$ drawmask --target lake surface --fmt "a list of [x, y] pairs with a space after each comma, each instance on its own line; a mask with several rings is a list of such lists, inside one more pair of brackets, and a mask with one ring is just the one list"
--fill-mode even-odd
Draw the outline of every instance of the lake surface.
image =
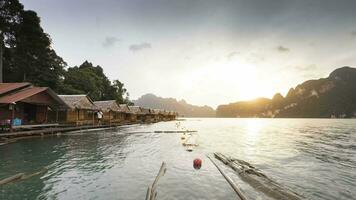
[[[20, 140], [14, 143], [0, 146], [0, 179], [22, 172], [32, 173], [49, 166], [49, 170], [42, 174], [28, 179], [0, 186], [0, 199], [100, 199], [144, 199], [148, 187], [153, 181], [163, 160], [167, 163], [167, 173], [160, 179], [157, 190], [159, 199], [236, 199], [236, 195], [215, 167], [206, 156], [218, 152], [250, 162], [272, 179], [302, 195], [306, 199], [356, 199], [356, 120], [350, 119], [339, 120], [335, 119], [186, 119], [182, 121], [162, 122], [154, 124], [130, 126], [108, 131], [98, 131]], [[239, 179], [234, 171], [215, 160], [223, 169], [241, 188], [248, 199], [269, 199]], [[193, 152], [188, 152], [181, 142], [182, 133], [154, 133], [154, 131], [173, 130], [185, 130], [197, 130], [197, 146]], [[202, 169], [195, 170], [192, 164], [195, 157], [203, 160]]]

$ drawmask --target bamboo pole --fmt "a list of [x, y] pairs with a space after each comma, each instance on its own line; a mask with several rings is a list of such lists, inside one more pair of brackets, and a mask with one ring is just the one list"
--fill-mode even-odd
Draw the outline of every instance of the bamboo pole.
[[239, 198], [239, 199], [243, 200], [247, 200], [246, 198], [241, 191], [230, 177], [225, 174], [222, 170], [213, 160], [210, 156], [207, 156], [216, 167], [226, 180], [234, 190], [238, 196]]
[[162, 164], [158, 173], [152, 185], [148, 187], [148, 189], [146, 195], [146, 200], [155, 200], [157, 195], [157, 192], [155, 191], [160, 177], [164, 176], [165, 173], [167, 169], [166, 168], [166, 163], [164, 162], [162, 162]]
[[151, 198], [151, 190], [152, 192], [151, 187], [150, 185], [147, 190], [146, 196], [145, 200], [150, 200]]
[[17, 174], [12, 176], [4, 179], [0, 181], [0, 185], [3, 185], [16, 180], [21, 179], [24, 175], [24, 173], [19, 173]]
[[300, 196], [300, 195], [289, 189], [282, 186], [254, 168], [252, 165], [245, 161], [237, 159], [230, 158], [220, 153], [214, 153], [215, 158], [219, 160], [232, 169], [237, 172], [238, 176], [245, 182], [249, 184], [252, 187], [270, 197], [274, 199], [299, 200], [304, 198]]

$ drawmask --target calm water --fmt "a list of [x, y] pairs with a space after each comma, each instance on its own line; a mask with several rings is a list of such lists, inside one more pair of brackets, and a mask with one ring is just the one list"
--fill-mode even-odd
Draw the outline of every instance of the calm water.
[[[20, 172], [33, 173], [47, 166], [51, 167], [47, 172], [29, 179], [0, 186], [0, 199], [144, 199], [147, 188], [154, 180], [162, 161], [167, 163], [167, 174], [159, 180], [158, 199], [237, 199], [234, 192], [205, 155], [218, 151], [249, 162], [253, 164], [271, 178], [301, 194], [307, 199], [356, 199], [356, 120], [308, 119], [192, 119], [181, 121], [177, 129], [177, 122], [164, 122], [148, 125], [137, 125], [123, 128], [113, 131], [104, 131], [81, 134], [25, 139], [11, 144], [0, 146], [0, 179], [7, 177]], [[181, 143], [181, 133], [152, 133], [159, 130], [179, 130], [183, 128], [197, 131], [199, 146], [192, 152], [187, 152]], [[233, 171], [217, 162], [240, 186], [249, 199], [269, 199], [262, 194], [254, 190], [236, 176]], [[193, 169], [192, 162], [194, 158], [201, 158], [203, 162], [202, 168], [198, 170]]]

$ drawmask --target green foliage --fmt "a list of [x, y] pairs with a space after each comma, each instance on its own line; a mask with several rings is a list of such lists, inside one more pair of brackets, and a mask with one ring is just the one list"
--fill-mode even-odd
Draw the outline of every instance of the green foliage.
[[4, 61], [4, 82], [19, 82], [23, 81], [30, 82], [36, 85], [42, 86], [46, 86], [57, 89], [66, 64], [61, 57], [60, 58], [51, 47], [51, 41], [48, 35], [43, 30], [40, 25], [40, 19], [34, 11], [27, 11], [23, 10], [23, 6], [16, 0], [7, 1], [1, 0], [0, 3], [3, 7], [1, 13], [1, 26], [3, 31], [1, 37], [4, 41], [5, 46]]
[[5, 43], [5, 45], [12, 47], [15, 46], [15, 31], [20, 23], [21, 21], [21, 13], [23, 10], [23, 5], [18, 2], [18, 0], [0, 0], [0, 25], [1, 37], [1, 41]]
[[51, 40], [48, 34], [45, 33], [40, 24], [40, 20], [35, 11], [25, 10], [22, 4], [17, 0], [0, 0], [0, 44], [4, 49], [3, 59], [4, 67], [4, 82], [30, 82], [38, 86], [44, 86], [49, 87], [62, 94], [87, 94], [94, 100], [107, 100], [116, 99], [118, 103], [130, 103], [129, 99], [129, 95], [124, 87], [124, 84], [117, 80], [112, 83], [106, 76], [100, 66], [93, 66], [93, 64], [87, 61], [78, 67], [71, 67], [66, 70], [67, 65], [62, 58], [58, 56], [51, 46]]
[[94, 66], [91, 62], [86, 61], [78, 67], [76, 66], [68, 69], [64, 74], [64, 80], [61, 86], [61, 93], [66, 94], [88, 94], [94, 101], [99, 100], [110, 100], [115, 99], [119, 103], [124, 103], [129, 102], [127, 90], [124, 88], [124, 84], [117, 80], [113, 81], [113, 83], [107, 78], [100, 66]]

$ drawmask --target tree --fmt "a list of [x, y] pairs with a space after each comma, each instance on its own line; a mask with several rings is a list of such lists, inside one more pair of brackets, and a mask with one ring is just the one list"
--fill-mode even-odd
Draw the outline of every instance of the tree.
[[[91, 63], [86, 61], [78, 67], [77, 66], [65, 69], [67, 65], [63, 59], [52, 49], [50, 36], [43, 30], [40, 24], [40, 19], [34, 11], [24, 9], [23, 5], [17, 0], [0, 0], [0, 70], [4, 75], [3, 77], [5, 82], [30, 82], [38, 86], [44, 86], [49, 87], [62, 94], [87, 94], [94, 100], [108, 100], [115, 99], [120, 103], [129, 102], [129, 96], [123, 84], [119, 81], [114, 81], [114, 84], [108, 79], [99, 65], [95, 66]], [[0, 83], [1, 81], [1, 72], [0, 74]]]
[[127, 91], [124, 87], [124, 84], [122, 83], [118, 80], [114, 80], [113, 83], [112, 88], [113, 86], [115, 96], [114, 99], [119, 103], [130, 103], [129, 97], [129, 93]]
[[20, 16], [21, 10], [23, 10], [23, 5], [21, 4], [16, 0], [0, 0], [0, 82], [3, 82], [3, 63], [4, 57], [3, 57], [5, 49], [5, 45], [10, 47], [14, 46], [15, 38], [15, 28], [20, 22], [21, 17]]
[[111, 81], [106, 77], [102, 69], [99, 65], [95, 66], [91, 63], [87, 61], [79, 66], [68, 68], [67, 72], [65, 72], [61, 90], [59, 90], [63, 93], [68, 94], [87, 94], [94, 100], [108, 100], [115, 99], [119, 103], [124, 103], [129, 102], [127, 90], [124, 88], [124, 84], [117, 80], [114, 81], [112, 85]]
[[2, 38], [4, 38], [6, 47], [4, 53], [4, 74], [6, 74], [3, 81], [10, 82], [17, 82], [26, 81], [41, 86], [47, 86], [57, 90], [66, 65], [66, 64], [62, 58], [58, 56], [51, 46], [51, 41], [49, 35], [44, 32], [40, 24], [40, 19], [34, 11], [27, 11], [23, 10], [23, 6], [16, 0], [0, 0], [0, 4], [2, 8], [0, 13], [1, 17], [1, 27], [3, 31]]

